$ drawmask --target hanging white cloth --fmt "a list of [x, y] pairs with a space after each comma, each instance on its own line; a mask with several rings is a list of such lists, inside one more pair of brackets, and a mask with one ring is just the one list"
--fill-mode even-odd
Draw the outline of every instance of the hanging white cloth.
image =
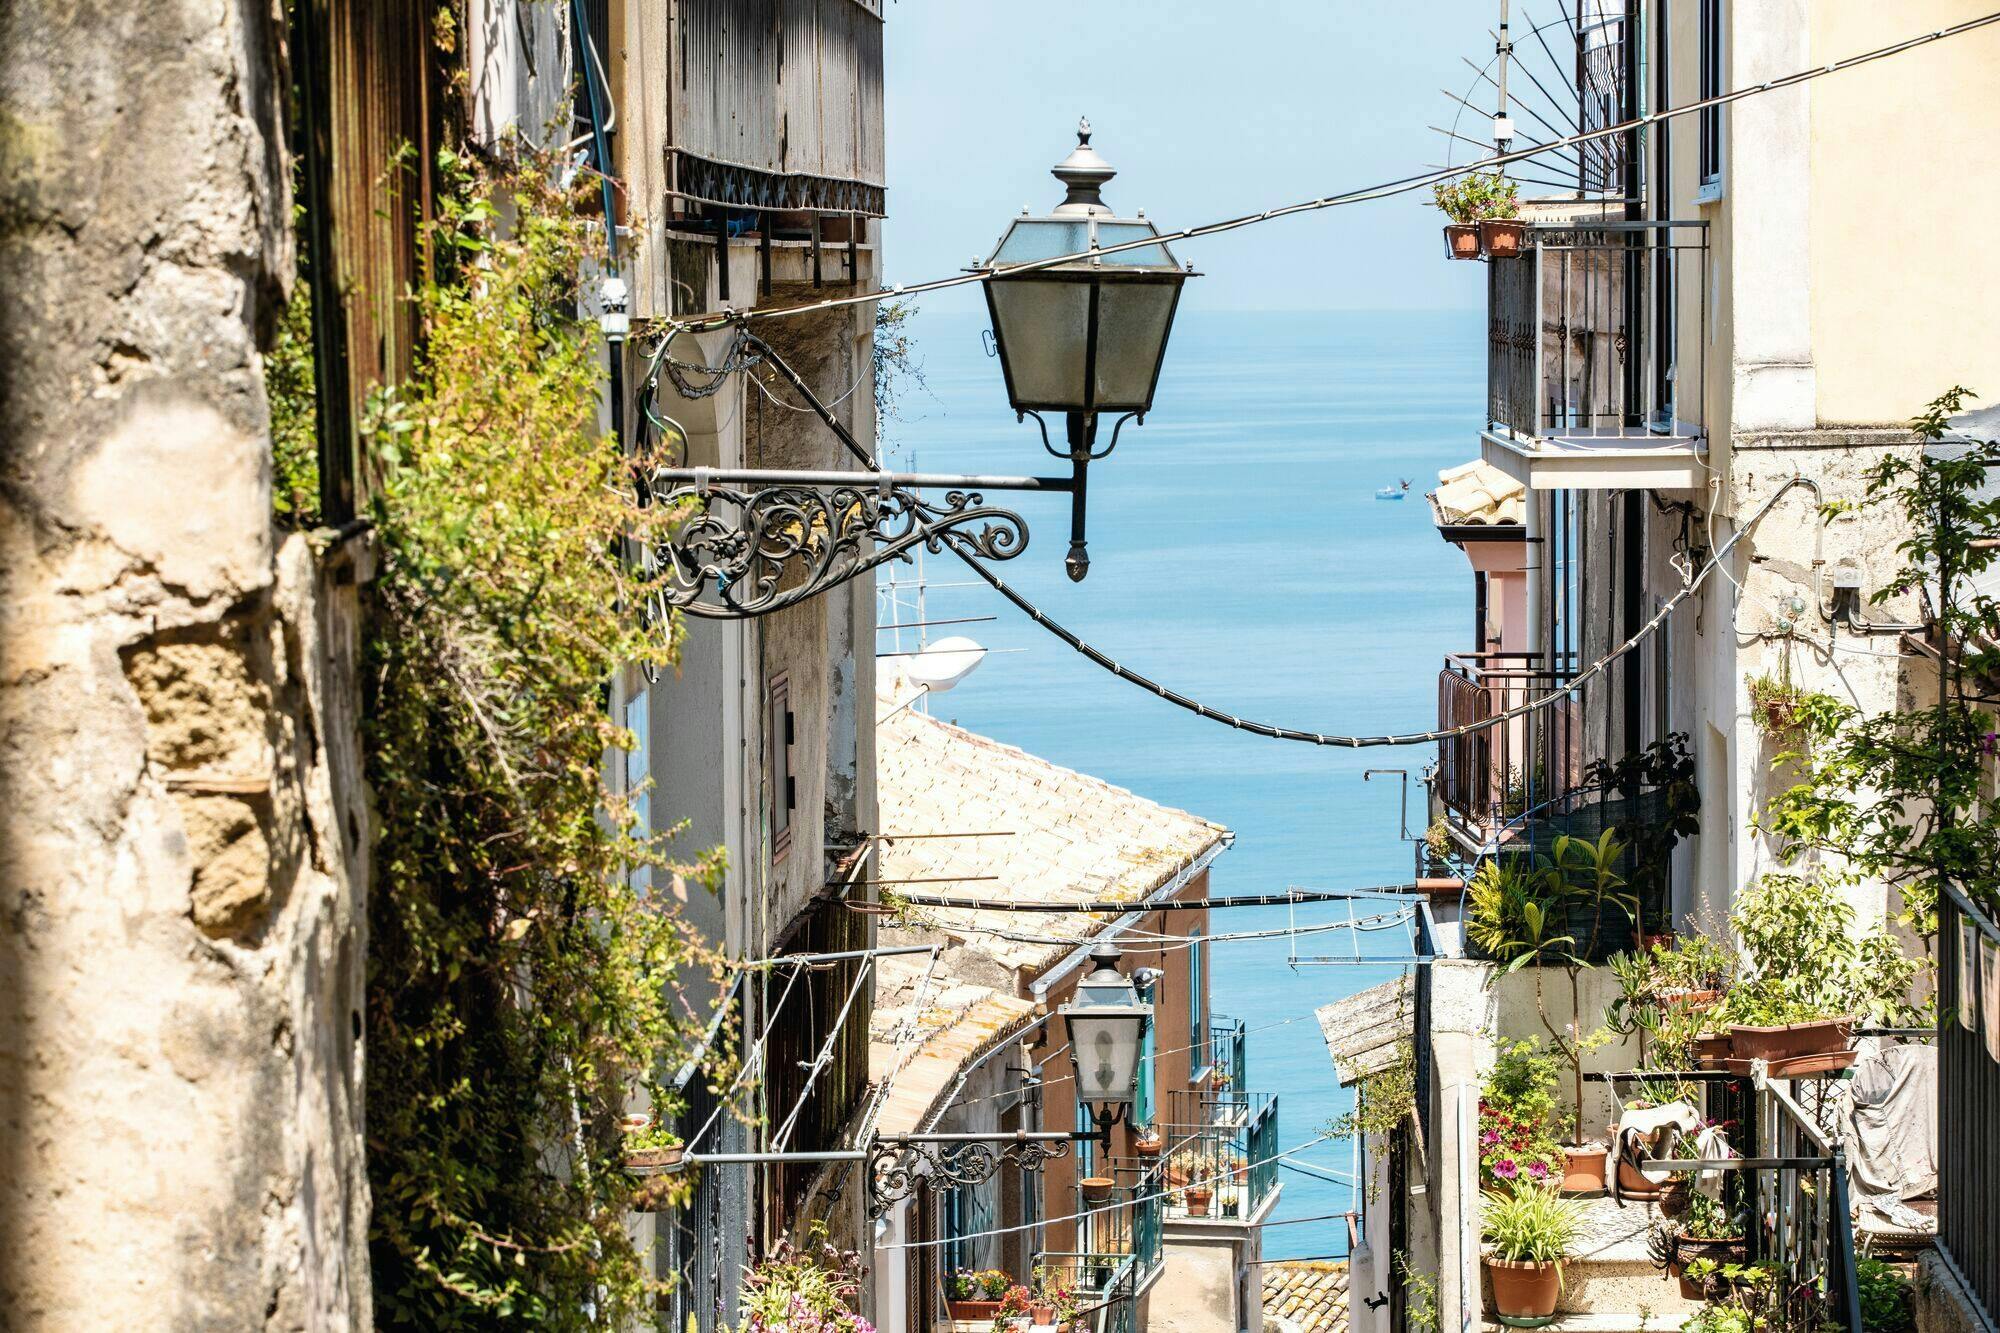
[[1931, 1045], [1913, 1043], [1877, 1046], [1857, 1059], [1840, 1116], [1840, 1129], [1848, 1155], [1852, 1192], [1857, 1202], [1909, 1230], [1930, 1230], [1935, 1224], [1902, 1203], [1936, 1189], [1938, 1172], [1936, 1134], [1937, 1050]]

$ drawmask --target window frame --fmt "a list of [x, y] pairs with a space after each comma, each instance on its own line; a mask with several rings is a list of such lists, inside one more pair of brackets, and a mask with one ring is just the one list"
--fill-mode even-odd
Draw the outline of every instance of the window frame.
[[778, 672], [770, 678], [766, 692], [766, 765], [770, 796], [771, 859], [774, 864], [784, 861], [791, 848], [793, 837], [793, 816], [797, 802], [797, 783], [793, 764], [796, 742], [796, 716], [791, 706], [788, 672]]
[[1197, 1083], [1206, 1078], [1211, 1066], [1205, 1000], [1206, 981], [1205, 956], [1205, 934], [1201, 927], [1197, 926], [1188, 931], [1188, 1010], [1189, 1014], [1190, 1082]]
[[[1697, 58], [1698, 100], [1705, 100], [1726, 93], [1726, 0], [1697, 0]], [[1698, 181], [1695, 203], [1711, 203], [1723, 198], [1726, 171], [1724, 107], [1710, 107], [1699, 112], [1697, 118], [1697, 159]]]

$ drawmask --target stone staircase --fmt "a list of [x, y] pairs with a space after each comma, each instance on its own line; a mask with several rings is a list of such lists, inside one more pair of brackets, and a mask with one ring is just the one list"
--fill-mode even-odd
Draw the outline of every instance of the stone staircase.
[[[1673, 1333], [1700, 1305], [1681, 1296], [1678, 1283], [1653, 1265], [1647, 1245], [1648, 1230], [1661, 1218], [1655, 1206], [1629, 1201], [1622, 1208], [1608, 1196], [1585, 1200], [1586, 1220], [1578, 1255], [1565, 1264], [1565, 1284], [1556, 1322], [1548, 1326], [1551, 1333]], [[1488, 1314], [1482, 1326], [1492, 1331], [1505, 1329]], [[1491, 1310], [1489, 1294], [1482, 1308]]]

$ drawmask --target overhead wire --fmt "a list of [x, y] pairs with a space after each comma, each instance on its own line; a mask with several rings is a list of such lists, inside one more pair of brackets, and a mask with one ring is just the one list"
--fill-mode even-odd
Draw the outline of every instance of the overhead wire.
[[[2000, 10], [1807, 69], [1632, 118], [1612, 125], [1559, 137], [1535, 147], [1491, 155], [1463, 165], [1427, 171], [1394, 180], [1193, 227], [1010, 266], [1009, 275], [1019, 275], [1133, 250], [1229, 232], [1290, 216], [1409, 193], [1464, 174], [1497, 168], [1604, 139], [1615, 139], [1642, 128], [1811, 81], [2000, 23]], [[958, 287], [987, 279], [987, 270], [976, 271], [853, 295], [779, 306], [734, 310], [693, 319], [662, 321], [667, 329], [694, 332]]]

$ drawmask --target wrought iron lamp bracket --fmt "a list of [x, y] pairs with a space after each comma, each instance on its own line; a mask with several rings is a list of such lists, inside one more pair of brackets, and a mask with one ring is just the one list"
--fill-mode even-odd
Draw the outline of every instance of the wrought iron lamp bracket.
[[672, 610], [711, 619], [755, 618], [793, 606], [892, 560], [906, 558], [919, 544], [934, 554], [948, 549], [981, 560], [1011, 560], [1027, 548], [1027, 522], [1010, 510], [986, 503], [984, 490], [1071, 491], [1075, 481], [1059, 477], [994, 477], [916, 474], [729, 470], [702, 467], [655, 471], [647, 485], [655, 503], [689, 508], [689, 517], [652, 544], [646, 555], [662, 576], [653, 612], [662, 621]]
[[[1109, 456], [1116, 446], [1124, 425], [1135, 420], [1143, 426], [1144, 412], [1133, 411], [1120, 415], [1114, 424], [1111, 441], [1101, 450], [1085, 449], [1082, 454], [1082, 461], [1096, 461]], [[1027, 409], [1017, 410], [1017, 420], [1035, 419], [1040, 430], [1042, 446], [1050, 456], [1065, 461], [1075, 462], [1078, 456], [1070, 451], [1056, 449], [1051, 443], [1045, 419], [1040, 412]]]
[[878, 1137], [869, 1144], [866, 1176], [870, 1217], [881, 1218], [894, 1204], [914, 1196], [919, 1189], [941, 1190], [984, 1184], [994, 1179], [1001, 1169], [1009, 1166], [1025, 1171], [1041, 1171], [1049, 1161], [1070, 1157], [1074, 1141], [1100, 1139], [1099, 1131], [1078, 1131], [1071, 1133], [1025, 1133], [989, 1136], [972, 1134], [895, 1135]]

